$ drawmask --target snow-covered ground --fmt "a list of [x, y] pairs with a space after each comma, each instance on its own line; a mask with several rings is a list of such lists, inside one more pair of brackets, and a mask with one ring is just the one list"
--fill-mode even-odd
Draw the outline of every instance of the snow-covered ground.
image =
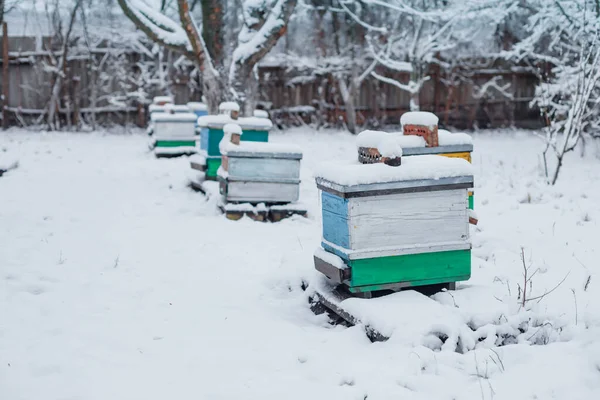
[[[300, 129], [272, 135], [272, 142], [297, 144], [303, 148], [301, 199], [308, 205], [309, 218], [293, 218], [274, 224], [244, 220], [230, 221], [217, 214], [214, 203], [187, 188], [189, 164], [185, 158], [156, 160], [146, 149], [146, 135], [34, 134], [14, 130], [0, 135], [0, 162], [18, 160], [20, 167], [0, 177], [0, 400], [54, 399], [362, 399], [600, 399], [600, 279], [599, 272], [600, 170], [595, 150], [589, 147], [585, 160], [571, 153], [556, 187], [546, 187], [539, 175], [541, 142], [529, 134], [509, 131], [475, 134], [475, 207], [481, 224], [473, 230], [473, 277], [450, 293], [440, 293], [431, 298], [409, 291], [373, 300], [358, 300], [349, 306], [392, 336], [388, 342], [372, 344], [361, 327], [333, 327], [310, 311], [301, 282], [315, 282], [312, 255], [320, 240], [319, 199], [311, 174], [319, 161], [355, 157], [354, 137], [341, 133], [318, 133]], [[523, 287], [522, 247], [532, 280], [527, 289], [532, 300], [564, 282], [545, 297], [528, 302], [525, 309], [518, 307], [519, 286]]]

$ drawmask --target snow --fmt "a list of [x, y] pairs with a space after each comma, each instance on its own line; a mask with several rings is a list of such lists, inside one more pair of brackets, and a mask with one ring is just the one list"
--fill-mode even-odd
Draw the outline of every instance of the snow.
[[268, 209], [264, 203], [259, 203], [255, 205], [248, 203], [242, 203], [236, 204], [232, 203], [228, 203], [223, 206], [226, 211], [232, 211], [251, 212], [255, 212], [255, 213], [268, 211]]
[[177, 113], [173, 114], [169, 113], [152, 113], [150, 117], [152, 122], [183, 122], [187, 123], [191, 122], [195, 122], [198, 117], [193, 113]]
[[197, 111], [205, 111], [208, 109], [206, 104], [199, 102], [189, 102], [188, 101], [187, 106], [190, 110]]
[[438, 141], [440, 146], [453, 145], [472, 145], [473, 143], [471, 136], [465, 133], [452, 133], [446, 130], [439, 129], [438, 132]]
[[324, 250], [319, 246], [314, 252], [314, 256], [319, 258], [335, 267], [339, 269], [344, 269], [347, 267], [343, 260], [338, 256], [334, 254], [328, 252]]
[[340, 160], [321, 163], [316, 171], [315, 176], [337, 184], [350, 186], [364, 184], [431, 179], [438, 179], [473, 175], [472, 165], [468, 161], [458, 158], [450, 158], [433, 155], [425, 155], [416, 157], [407, 157], [402, 160], [402, 166], [394, 167], [382, 163], [362, 164], [355, 160]]
[[402, 156], [402, 148], [394, 136], [389, 136], [384, 139], [378, 144], [377, 148], [382, 157], [391, 158], [397, 158]]
[[435, 114], [428, 112], [412, 111], [402, 114], [400, 121], [402, 125], [412, 125], [433, 126], [437, 125], [439, 120]]
[[217, 170], [217, 176], [222, 178], [226, 179], [229, 177], [228, 173], [221, 165]]
[[176, 147], [155, 147], [154, 149], [154, 153], [158, 155], [174, 155], [186, 153], [192, 154], [196, 152], [197, 148], [193, 146], [178, 146]]
[[235, 123], [238, 121], [233, 119], [228, 115], [220, 114], [218, 115], [206, 115], [198, 117], [197, 121], [197, 125], [201, 127], [209, 127], [219, 129], [223, 128], [224, 125], [230, 123]]
[[219, 104], [219, 111], [234, 111], [238, 112], [240, 111], [240, 107], [237, 103], [233, 102], [223, 102]]
[[173, 99], [172, 96], [157, 96], [153, 98], [153, 104], [156, 105], [161, 105], [161, 103], [168, 103], [172, 104], [173, 103]]
[[242, 130], [240, 126], [238, 124], [234, 123], [229, 123], [224, 125], [223, 130], [225, 134], [230, 134], [228, 135], [235, 134], [242, 135]]
[[206, 165], [206, 155], [202, 154], [194, 154], [187, 159], [191, 162], [193, 162], [202, 165]]
[[356, 141], [357, 147], [378, 148], [379, 144], [391, 136], [401, 148], [408, 147], [412, 148], [417, 147], [426, 147], [426, 143], [423, 137], [412, 135], [405, 135], [401, 132], [390, 132], [367, 130], [360, 132], [357, 136]]
[[234, 120], [229, 115], [223, 114], [217, 115], [207, 115], [198, 117], [197, 124], [202, 127], [209, 127], [217, 129], [222, 129], [224, 125], [231, 123], [235, 123], [241, 126], [243, 130], [253, 129], [260, 130], [270, 130], [273, 125], [269, 119], [254, 117], [245, 117]]
[[414, 135], [405, 135], [401, 132], [397, 134], [393, 133], [391, 134], [395, 135], [395, 139], [402, 148], [407, 148], [426, 147], [426, 142], [424, 138], [420, 136]]
[[248, 153], [261, 153], [284, 154], [302, 155], [302, 150], [299, 146], [292, 144], [280, 144], [278, 143], [241, 141], [239, 145], [231, 144], [226, 147], [226, 152], [231, 153], [236, 151]]
[[268, 119], [260, 117], [242, 117], [237, 120], [242, 129], [270, 130], [273, 126], [273, 123]]
[[366, 130], [361, 132], [357, 135], [356, 140], [357, 147], [376, 148], [380, 142], [389, 136], [389, 133], [382, 131]]
[[[472, 277], [455, 291], [426, 297], [412, 290], [372, 300], [352, 299], [346, 307], [392, 336], [387, 342], [371, 344], [360, 327], [329, 326], [326, 315], [313, 316], [307, 300], [308, 293], [322, 283], [321, 275], [314, 270], [313, 255], [321, 240], [320, 196], [312, 177], [318, 162], [355, 156], [354, 135], [304, 128], [270, 135], [274, 143], [299, 145], [305, 153], [301, 168], [301, 198], [308, 210], [308, 218], [292, 218], [276, 223], [259, 223], [246, 218], [232, 222], [217, 212], [218, 182], [203, 183], [216, 194], [207, 198], [188, 189], [189, 158], [157, 159], [143, 147], [147, 138], [142, 131], [134, 135], [34, 133], [15, 129], [0, 133], [0, 154], [19, 160], [19, 167], [0, 178], [0, 398], [13, 400], [56, 399], [116, 400], [181, 398], [339, 399], [457, 399], [466, 400], [563, 399], [586, 400], [599, 398], [600, 334], [600, 277], [597, 269], [600, 191], [597, 144], [590, 140], [583, 160], [578, 151], [568, 154], [558, 184], [551, 188], [542, 182], [538, 157], [544, 143], [530, 134], [511, 131], [474, 134], [475, 207], [480, 223], [471, 229], [473, 242]], [[531, 296], [541, 296], [567, 277], [555, 291], [522, 307], [518, 303], [518, 285], [523, 286], [522, 246], [533, 274]]]
[[231, 135], [229, 135], [225, 134], [222, 138], [219, 143], [219, 150], [222, 156], [223, 155], [227, 155], [228, 151], [230, 151], [239, 147], [239, 145], [231, 142]]
[[254, 117], [263, 118], [269, 118], [269, 115], [267, 111], [263, 110], [255, 110], [253, 111], [253, 115]]

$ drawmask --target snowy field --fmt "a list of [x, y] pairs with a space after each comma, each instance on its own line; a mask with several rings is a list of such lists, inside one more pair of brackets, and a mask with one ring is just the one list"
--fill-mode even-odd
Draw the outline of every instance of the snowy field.
[[[311, 172], [321, 160], [355, 157], [354, 137], [341, 133], [318, 133], [300, 129], [272, 135], [272, 142], [295, 143], [303, 148], [301, 199], [308, 205], [309, 218], [293, 218], [274, 224], [249, 220], [229, 221], [215, 211], [215, 203], [186, 187], [190, 168], [186, 158], [157, 160], [146, 149], [146, 135], [69, 134], [34, 134], [16, 130], [0, 134], [0, 163], [20, 165], [0, 178], [0, 400], [62, 399], [110, 400], [197, 399], [600, 399], [600, 276], [599, 271], [600, 171], [596, 149], [589, 145], [585, 159], [571, 153], [556, 187], [547, 187], [540, 177], [540, 140], [523, 132], [508, 131], [474, 134], [475, 207], [481, 223], [473, 231], [473, 277], [453, 291], [428, 298], [411, 290], [375, 300], [357, 300], [350, 306], [392, 336], [388, 342], [371, 344], [361, 327], [333, 327], [310, 311], [302, 282], [315, 283], [312, 255], [320, 240], [319, 199]], [[519, 287], [523, 287], [522, 247], [531, 278], [525, 308], [519, 306]]]

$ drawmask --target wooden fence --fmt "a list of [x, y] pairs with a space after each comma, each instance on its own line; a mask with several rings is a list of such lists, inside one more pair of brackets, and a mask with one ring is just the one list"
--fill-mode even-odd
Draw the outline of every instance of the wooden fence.
[[[440, 118], [442, 125], [460, 128], [513, 126], [535, 128], [541, 125], [538, 111], [529, 107], [535, 90], [537, 76], [525, 69], [505, 64], [499, 68], [470, 71], [470, 78], [452, 86], [447, 84], [449, 78], [433, 67], [419, 95], [420, 110], [435, 112]], [[67, 71], [62, 97], [66, 100], [58, 111], [62, 115], [78, 112], [88, 121], [92, 113], [99, 123], [125, 124], [129, 123], [146, 124], [145, 109], [148, 99], [165, 91], [157, 84], [135, 84], [140, 78], [139, 62], [148, 56], [133, 52], [121, 54], [121, 64], [102, 64], [101, 61], [109, 50], [96, 49], [91, 53], [82, 55], [75, 53], [68, 58]], [[302, 76], [285, 65], [259, 67], [261, 104], [270, 111], [277, 124], [281, 126], [313, 123], [317, 125], [342, 126], [345, 119], [345, 108], [340, 95], [336, 78], [332, 74]], [[7, 41], [2, 40], [4, 53], [2, 59], [3, 72], [1, 82], [4, 94], [3, 113], [3, 124], [22, 125], [42, 122], [50, 96], [52, 76], [52, 54], [47, 50], [49, 38], [9, 37]], [[401, 114], [409, 109], [410, 95], [396, 87], [370, 78], [362, 83], [356, 103], [358, 124], [373, 126], [398, 123]], [[174, 69], [168, 73], [169, 88], [177, 103], [200, 100], [199, 83], [185, 73]], [[510, 82], [510, 98], [492, 90], [485, 97], [474, 96], [474, 91], [493, 77], [498, 77], [498, 86]], [[409, 77], [383, 70], [379, 72], [391, 78], [406, 82]], [[121, 102], [114, 93], [123, 93]], [[102, 77], [109, 77], [108, 81], [99, 83]]]

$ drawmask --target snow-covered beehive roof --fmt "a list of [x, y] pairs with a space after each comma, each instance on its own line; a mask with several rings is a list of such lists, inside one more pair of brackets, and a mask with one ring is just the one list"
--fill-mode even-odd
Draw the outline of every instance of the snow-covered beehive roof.
[[190, 110], [197, 111], [207, 111], [207, 105], [203, 103], [199, 102], [189, 102], [188, 101], [187, 106]]
[[376, 148], [381, 141], [389, 136], [388, 132], [380, 131], [370, 130], [366, 130], [361, 132], [357, 135], [356, 141], [357, 147]]
[[218, 115], [208, 115], [199, 117], [197, 122], [200, 127], [206, 127], [214, 129], [223, 129], [224, 125], [230, 123], [236, 123], [244, 130], [263, 130], [267, 131], [271, 129], [273, 125], [270, 119], [254, 117], [243, 117], [236, 120], [225, 114], [220, 114]]
[[414, 135], [403, 135], [403, 133], [391, 133], [380, 131], [367, 130], [362, 132], [357, 136], [356, 143], [358, 148], [362, 147], [369, 148], [377, 148], [381, 142], [389, 137], [393, 137], [396, 142], [403, 148], [408, 147], [408, 148], [415, 147], [426, 147], [426, 142], [422, 137]]
[[324, 190], [329, 189], [339, 193], [378, 192], [378, 193], [411, 188], [425, 188], [438, 185], [460, 185], [465, 188], [473, 186], [472, 165], [464, 159], [443, 157], [432, 155], [425, 155], [420, 157], [411, 157], [403, 158], [401, 166], [393, 167], [381, 163], [367, 164], [362, 164], [355, 160], [349, 161], [339, 161], [323, 163], [316, 170], [315, 176], [319, 187]]
[[183, 122], [187, 123], [191, 122], [195, 122], [197, 118], [196, 114], [188, 112], [186, 113], [163, 113], [155, 113], [151, 114], [151, 122]]
[[230, 157], [259, 158], [276, 158], [297, 159], [301, 159], [303, 155], [302, 151], [299, 147], [294, 145], [270, 143], [242, 141], [239, 145], [236, 145], [231, 143], [225, 144], [221, 150], [222, 154], [226, 154]]
[[402, 148], [399, 142], [393, 136], [389, 135], [378, 143], [377, 148], [382, 157], [389, 158], [397, 158], [402, 156]]
[[222, 114], [218, 115], [207, 115], [198, 117], [197, 122], [198, 126], [202, 127], [206, 127], [216, 129], [222, 129], [225, 124], [238, 122], [233, 119], [228, 115]]
[[170, 96], [157, 96], [153, 98], [153, 104], [160, 105], [160, 103], [173, 103], [173, 98]]
[[414, 125], [427, 126], [429, 127], [437, 125], [439, 121], [438, 117], [434, 114], [429, 112], [414, 111], [412, 112], [407, 112], [402, 115], [400, 121], [402, 125]]
[[269, 118], [269, 115], [267, 111], [264, 110], [260, 110], [258, 109], [253, 111], [253, 115], [254, 117], [263, 118]]
[[446, 130], [439, 129], [438, 134], [439, 146], [460, 145], [472, 145], [473, 141], [471, 136], [465, 133], [452, 133]]
[[219, 104], [219, 110], [220, 112], [225, 111], [234, 111], [238, 112], [240, 111], [240, 107], [237, 103], [233, 102], [223, 102]]
[[190, 112], [190, 108], [186, 105], [177, 105], [169, 103], [167, 104], [161, 105], [157, 104], [153, 104], [149, 105], [149, 112], [152, 113], [158, 112], [175, 113], [185, 113]]

